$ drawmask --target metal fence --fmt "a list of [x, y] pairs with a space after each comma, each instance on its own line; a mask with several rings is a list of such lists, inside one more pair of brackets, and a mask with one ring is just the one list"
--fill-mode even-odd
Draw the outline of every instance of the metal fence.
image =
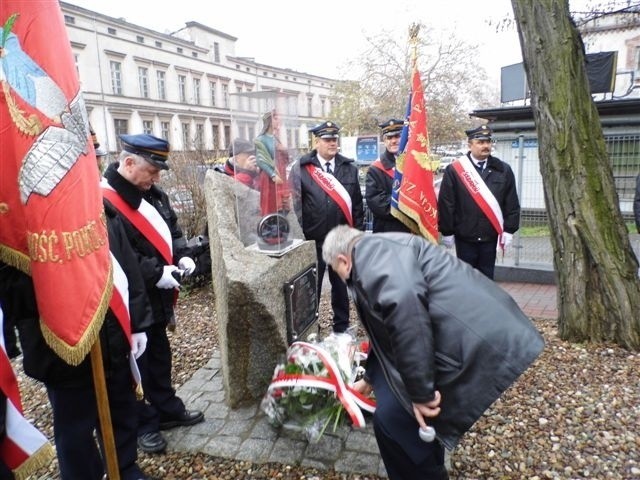
[[[521, 228], [514, 238], [514, 245], [501, 261], [506, 265], [511, 265], [552, 269], [552, 254], [547, 215], [543, 190], [542, 177], [540, 173], [537, 142], [535, 138], [512, 137], [496, 140], [495, 155], [510, 164], [515, 173], [521, 206]], [[621, 212], [628, 223], [633, 223], [633, 201], [635, 193], [636, 178], [640, 170], [640, 134], [604, 135], [611, 163]], [[636, 256], [640, 259], [640, 241], [638, 235], [631, 234], [631, 242]]]

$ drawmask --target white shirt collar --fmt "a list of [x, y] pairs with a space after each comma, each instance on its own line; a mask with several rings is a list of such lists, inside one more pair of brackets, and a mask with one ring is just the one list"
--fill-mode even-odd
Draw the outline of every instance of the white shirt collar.
[[326, 171], [326, 164], [327, 162], [331, 164], [331, 171], [335, 170], [335, 157], [328, 159], [323, 158], [319, 153], [318, 155], [317, 155], [322, 167], [322, 169]]

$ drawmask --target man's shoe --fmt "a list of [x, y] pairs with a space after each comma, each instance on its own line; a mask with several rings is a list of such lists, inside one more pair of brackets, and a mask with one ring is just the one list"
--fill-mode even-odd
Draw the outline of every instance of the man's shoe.
[[185, 410], [181, 415], [175, 418], [163, 421], [160, 421], [159, 426], [160, 430], [165, 430], [173, 428], [180, 426], [191, 426], [204, 421], [204, 416], [203, 412], [195, 410]]
[[138, 446], [143, 452], [148, 453], [160, 453], [165, 451], [167, 447], [167, 442], [163, 436], [160, 432], [151, 432], [139, 435], [137, 441]]

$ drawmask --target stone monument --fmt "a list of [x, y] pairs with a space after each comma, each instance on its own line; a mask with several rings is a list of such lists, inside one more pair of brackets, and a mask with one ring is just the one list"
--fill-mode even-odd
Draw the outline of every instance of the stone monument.
[[218, 336], [222, 363], [223, 381], [227, 403], [233, 408], [262, 398], [271, 379], [276, 364], [282, 360], [291, 341], [317, 330], [316, 258], [314, 241], [303, 241], [301, 229], [293, 210], [278, 212], [284, 217], [275, 222], [286, 222], [289, 237], [280, 249], [276, 247], [269, 250], [260, 247], [259, 237], [263, 234], [259, 228], [266, 216], [260, 204], [260, 191], [220, 172], [209, 170], [205, 178], [205, 189], [212, 268], [212, 281], [218, 325]]

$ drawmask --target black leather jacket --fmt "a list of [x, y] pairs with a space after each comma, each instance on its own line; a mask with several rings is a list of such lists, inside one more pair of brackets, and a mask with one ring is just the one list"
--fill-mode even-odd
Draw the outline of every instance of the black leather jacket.
[[423, 403], [433, 400], [436, 389], [442, 394], [440, 415], [428, 421], [435, 427], [439, 439], [449, 450], [456, 445], [461, 437], [497, 398], [538, 356], [544, 345], [541, 335], [511, 297], [495, 283], [444, 250], [420, 237], [401, 233], [366, 234], [356, 243], [352, 254], [353, 266], [348, 282], [361, 320], [370, 338], [372, 349], [394, 394], [409, 413], [413, 415], [412, 403]]
[[[328, 232], [337, 225], [347, 224], [347, 220], [339, 207], [311, 177], [304, 167], [308, 164], [312, 164], [317, 167], [321, 168], [316, 149], [307, 154], [292, 166], [291, 179], [291, 187], [293, 192], [294, 208], [299, 221], [303, 228], [305, 239], [322, 243]], [[345, 188], [351, 198], [352, 208], [353, 227], [362, 230], [364, 222], [364, 213], [362, 196], [360, 188], [357, 167], [353, 164], [353, 160], [337, 153], [335, 160], [334, 176]]]
[[[440, 233], [444, 236], [454, 235], [459, 239], [471, 242], [478, 241], [496, 241], [498, 235], [489, 220], [478, 206], [460, 180], [453, 167], [449, 165], [445, 170], [440, 188], [438, 199], [438, 223]], [[489, 156], [482, 177], [489, 190], [493, 193], [500, 206], [503, 216], [503, 231], [513, 234], [519, 229], [520, 208], [513, 171], [508, 164], [493, 156]], [[469, 154], [458, 160], [470, 162]]]

